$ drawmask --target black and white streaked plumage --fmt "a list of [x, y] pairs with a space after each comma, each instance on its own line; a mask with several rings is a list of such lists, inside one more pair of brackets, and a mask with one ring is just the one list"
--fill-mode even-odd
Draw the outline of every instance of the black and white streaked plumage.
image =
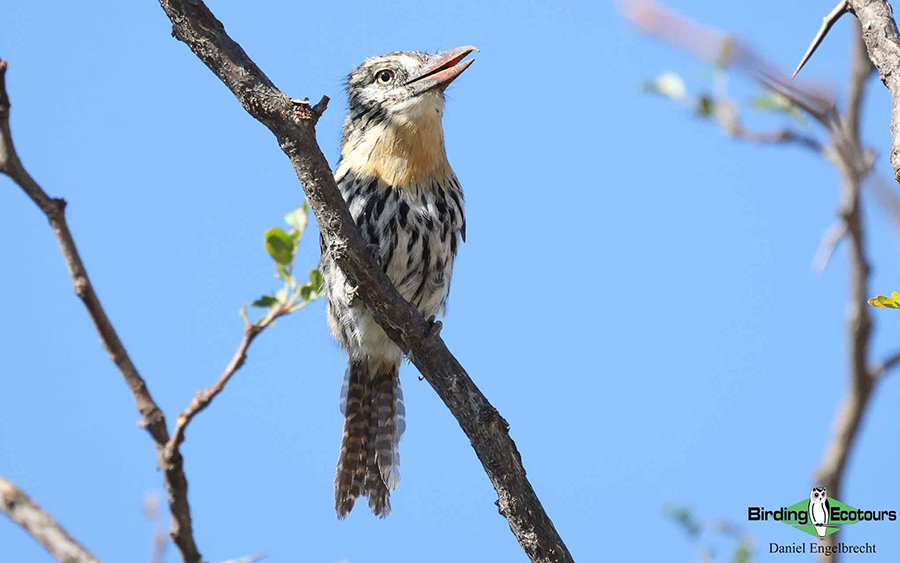
[[830, 517], [830, 505], [825, 487], [816, 487], [811, 490], [808, 509], [810, 523], [814, 525], [817, 533], [820, 539], [824, 539], [827, 532], [827, 527]]
[[[448, 297], [453, 264], [460, 240], [465, 240], [464, 200], [460, 185], [446, 158], [442, 126], [445, 88], [473, 62], [458, 63], [476, 48], [463, 47], [432, 55], [421, 52], [398, 52], [365, 60], [348, 78], [349, 114], [344, 124], [340, 163], [335, 178], [363, 238], [400, 293], [426, 316], [440, 315]], [[390, 513], [390, 492], [396, 488], [400, 480], [398, 444], [405, 428], [405, 413], [398, 375], [402, 353], [379, 326], [364, 303], [355, 298], [354, 291], [323, 246], [322, 268], [328, 301], [327, 314], [332, 334], [350, 354], [341, 397], [341, 411], [345, 418], [343, 436], [335, 480], [335, 502], [338, 518], [345, 518], [361, 494], [368, 497], [371, 510], [381, 518]]]

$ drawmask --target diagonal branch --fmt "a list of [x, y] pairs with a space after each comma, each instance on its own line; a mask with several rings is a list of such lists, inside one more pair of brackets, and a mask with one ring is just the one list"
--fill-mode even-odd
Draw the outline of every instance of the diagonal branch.
[[508, 432], [508, 424], [478, 389], [448, 349], [431, 323], [399, 294], [388, 278], [372, 260], [358, 233], [337, 187], [327, 162], [316, 141], [315, 131], [316, 113], [297, 112], [291, 100], [276, 88], [272, 82], [227, 34], [223, 26], [201, 0], [159, 0], [172, 23], [174, 36], [185, 43], [194, 53], [234, 94], [245, 109], [271, 131], [292, 163], [318, 221], [324, 242], [335, 260], [391, 339], [407, 354], [454, 415], [469, 439], [498, 494], [498, 506], [527, 555], [534, 561], [573, 561], [571, 556], [527, 479], [518, 451]]
[[20, 489], [10, 481], [0, 477], [0, 511], [6, 514], [11, 520], [19, 525], [34, 539], [38, 542], [58, 561], [65, 563], [99, 563], [99, 560], [95, 557], [66, 532], [54, 519], [32, 500]]
[[878, 379], [886, 376], [893, 369], [900, 365], [900, 352], [897, 352], [879, 364], [870, 369], [873, 378]]
[[814, 273], [821, 275], [825, 270], [831, 258], [841, 241], [847, 233], [846, 225], [843, 219], [838, 219], [826, 229], [814, 258], [812, 268]]
[[10, 105], [5, 83], [7, 61], [0, 61], [0, 171], [10, 177], [46, 215], [55, 234], [72, 279], [76, 294], [83, 302], [100, 336], [102, 344], [121, 373], [131, 391], [142, 419], [140, 424], [149, 432], [156, 446], [159, 465], [164, 471], [165, 481], [172, 518], [172, 537], [181, 551], [186, 561], [200, 561], [200, 555], [193, 538], [190, 510], [187, 497], [187, 483], [180, 454], [165, 457], [169, 435], [164, 415], [153, 399], [144, 380], [133, 363], [94, 290], [67, 224], [65, 214], [66, 203], [64, 199], [50, 197], [24, 168], [14, 147], [9, 124]]
[[185, 439], [186, 428], [196, 415], [205, 410], [216, 396], [221, 393], [234, 374], [242, 367], [246, 360], [249, 348], [257, 336], [277, 319], [288, 314], [301, 307], [292, 308], [290, 302], [279, 302], [270, 309], [263, 319], [256, 323], [246, 323], [244, 335], [235, 353], [221, 376], [213, 386], [201, 392], [197, 393], [189, 405], [178, 417], [176, 427], [170, 440], [166, 446], [166, 458], [174, 456]]

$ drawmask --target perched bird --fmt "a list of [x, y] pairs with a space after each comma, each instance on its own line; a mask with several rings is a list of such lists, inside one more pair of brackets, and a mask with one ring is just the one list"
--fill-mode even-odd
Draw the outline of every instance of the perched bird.
[[809, 520], [814, 526], [818, 535], [820, 540], [825, 538], [830, 517], [830, 505], [825, 487], [816, 487], [811, 490], [808, 508]]
[[[429, 318], [442, 313], [448, 297], [454, 259], [466, 228], [463, 193], [446, 156], [442, 124], [445, 88], [474, 61], [461, 62], [476, 47], [466, 46], [435, 54], [420, 52], [400, 52], [369, 58], [349, 74], [346, 86], [349, 100], [349, 114], [344, 123], [340, 163], [334, 176], [360, 233], [380, 265], [402, 295]], [[323, 246], [322, 268], [327, 296], [327, 315], [332, 335], [348, 353], [349, 359], [341, 395], [341, 410], [345, 420], [335, 480], [335, 506], [338, 518], [346, 517], [360, 495], [368, 496], [370, 509], [381, 518], [390, 513], [390, 492], [396, 488], [400, 480], [398, 444], [405, 429], [405, 412], [398, 374], [403, 354], [382, 329]]]

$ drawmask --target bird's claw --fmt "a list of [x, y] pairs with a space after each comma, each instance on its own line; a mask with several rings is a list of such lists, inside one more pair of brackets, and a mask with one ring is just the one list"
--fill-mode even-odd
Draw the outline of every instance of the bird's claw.
[[440, 320], [436, 320], [435, 316], [431, 315], [427, 320], [429, 327], [427, 335], [429, 337], [438, 337], [442, 329], [442, 323]]

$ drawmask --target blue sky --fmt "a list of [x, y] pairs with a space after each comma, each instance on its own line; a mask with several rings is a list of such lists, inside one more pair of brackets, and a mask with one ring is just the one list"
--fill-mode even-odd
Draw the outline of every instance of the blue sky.
[[[727, 517], [745, 525], [763, 546], [807, 539], [781, 523], [746, 523], [747, 506], [787, 506], [807, 496], [846, 378], [844, 314], [846, 255], [841, 248], [823, 277], [812, 275], [809, 263], [838, 203], [837, 176], [826, 162], [797, 148], [742, 145], [673, 104], [640, 92], [641, 81], [667, 70], [678, 70], [692, 86], [708, 84], [709, 68], [630, 29], [610, 2], [290, 2], [274, 0], [256, 4], [219, 0], [209, 3], [229, 32], [284, 91], [295, 97], [329, 95], [334, 101], [318, 126], [320, 145], [334, 165], [345, 108], [341, 86], [344, 75], [367, 56], [403, 49], [438, 50], [473, 43], [483, 50], [449, 92], [445, 129], [449, 156], [467, 194], [468, 241], [460, 250], [443, 338], [509, 423], [536, 492], [577, 560], [696, 560], [696, 547], [661, 513], [662, 502], [688, 504], [704, 517]], [[170, 32], [168, 21], [156, 2], [10, 3], [0, 24], [0, 56], [8, 59], [15, 140], [26, 165], [49, 193], [69, 200], [68, 219], [97, 290], [138, 367], [171, 422], [196, 391], [214, 382], [241, 339], [240, 306], [278, 286], [261, 235], [304, 199], [294, 173], [269, 132], [247, 115], [214, 76]], [[409, 425], [402, 446], [403, 477], [390, 518], [379, 522], [361, 506], [343, 523], [334, 519], [332, 481], [341, 433], [338, 399], [345, 359], [327, 333], [321, 301], [272, 327], [253, 345], [248, 363], [214, 405], [193, 422], [183, 447], [198, 546], [209, 561], [265, 552], [272, 561], [526, 561], [494, 504], [495, 494], [454, 418], [410, 365], [402, 370]], [[19, 484], [96, 554], [109, 562], [147, 559], [152, 529], [140, 512], [146, 494], [163, 492], [154, 452], [123, 381], [101, 347], [71, 284], [46, 220], [15, 185], [0, 179], [0, 288], [6, 316], [0, 344], [0, 474]], [[669, 4], [709, 24], [736, 32], [786, 68], [795, 65], [830, 4], [768, 0], [751, 3], [674, 1]], [[852, 459], [842, 501], [856, 507], [900, 508], [896, 478], [900, 383], [889, 378], [874, 399]], [[882, 213], [867, 205], [874, 293], [899, 290], [898, 234]], [[843, 90], [851, 35], [850, 18], [838, 24], [804, 72]], [[886, 157], [889, 144], [887, 90], [875, 82], [865, 107], [864, 136]], [[0, 547], [8, 561], [50, 561], [24, 532], [0, 518]], [[874, 542], [888, 561], [900, 556], [894, 525], [858, 525], [842, 532], [846, 542]], [[900, 314], [874, 310], [876, 359], [898, 349]], [[302, 248], [297, 267], [309, 268], [319, 260], [314, 228]], [[760, 128], [777, 123], [771, 117], [750, 115]], [[884, 156], [877, 170], [891, 178]]]

